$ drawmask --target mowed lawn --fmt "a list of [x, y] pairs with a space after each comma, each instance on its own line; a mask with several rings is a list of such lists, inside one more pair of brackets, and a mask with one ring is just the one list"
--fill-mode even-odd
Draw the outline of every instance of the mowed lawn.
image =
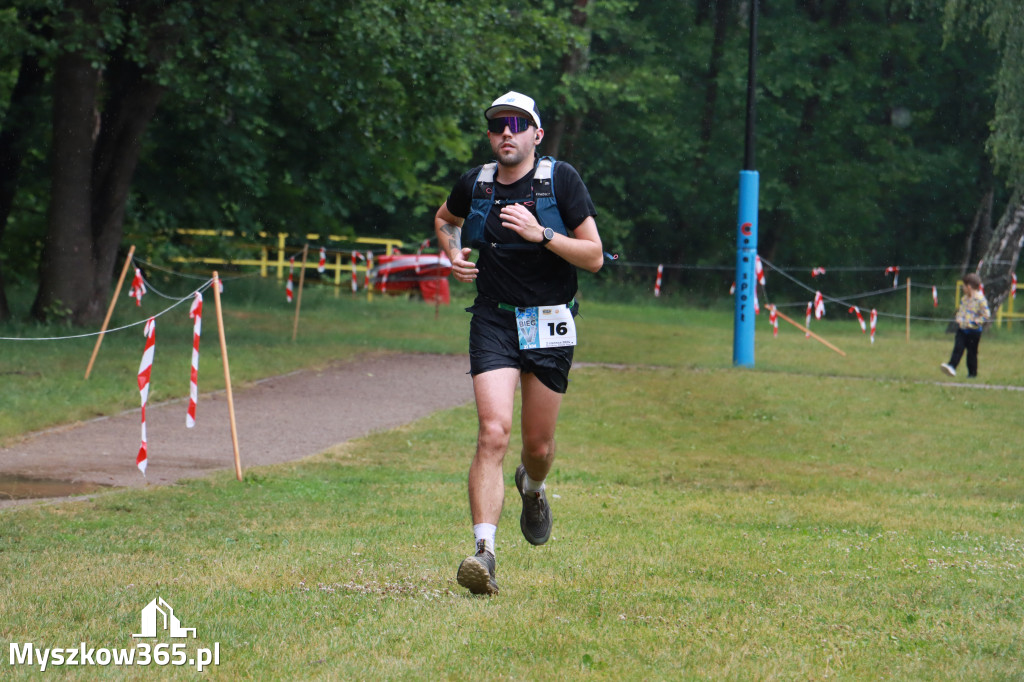
[[[446, 411], [393, 431], [337, 446], [301, 462], [248, 470], [243, 484], [227, 473], [170, 487], [107, 493], [85, 501], [0, 509], [0, 671], [14, 680], [38, 675], [39, 665], [9, 665], [9, 646], [133, 648], [143, 606], [160, 596], [196, 635], [187, 650], [219, 646], [220, 661], [202, 673], [220, 679], [826, 679], [999, 680], [1024, 678], [1024, 545], [1019, 408], [1024, 384], [1019, 332], [999, 331], [982, 340], [981, 386], [952, 383], [937, 372], [953, 341], [939, 328], [915, 327], [909, 344], [894, 322], [871, 344], [854, 324], [822, 323], [814, 329], [848, 353], [845, 358], [789, 327], [774, 339], [760, 318], [755, 368], [732, 368], [729, 312], [588, 304], [579, 323], [581, 346], [560, 422], [558, 459], [548, 485], [556, 527], [547, 546], [530, 547], [518, 531], [519, 503], [512, 482], [517, 443], [506, 462], [507, 500], [497, 538], [498, 597], [472, 597], [454, 583], [457, 563], [473, 549], [464, 481], [476, 434], [473, 406]], [[382, 313], [423, 318], [402, 331], [401, 351], [420, 335], [433, 352], [445, 350], [441, 339], [464, 334], [466, 316], [377, 302]], [[193, 666], [135, 666], [50, 666], [48, 672], [76, 679], [195, 678]], [[310, 299], [309, 342], [297, 342], [313, 362], [332, 322], [331, 301]]]

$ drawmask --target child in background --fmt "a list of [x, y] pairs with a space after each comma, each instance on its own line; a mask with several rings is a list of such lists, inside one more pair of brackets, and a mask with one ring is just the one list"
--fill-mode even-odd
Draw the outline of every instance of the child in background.
[[990, 311], [987, 300], [981, 291], [982, 283], [980, 277], [973, 272], [963, 277], [964, 292], [955, 319], [958, 326], [953, 350], [948, 363], [943, 363], [939, 366], [950, 376], [956, 376], [956, 369], [965, 350], [967, 354], [966, 361], [969, 379], [977, 376], [977, 357], [980, 340], [984, 325], [990, 320]]

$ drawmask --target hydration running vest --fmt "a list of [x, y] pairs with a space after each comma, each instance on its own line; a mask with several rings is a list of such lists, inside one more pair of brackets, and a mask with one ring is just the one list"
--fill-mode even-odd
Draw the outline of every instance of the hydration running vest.
[[[502, 249], [520, 249], [543, 248], [539, 243], [523, 243], [503, 244], [484, 241], [486, 220], [494, 203], [494, 179], [497, 167], [497, 162], [491, 162], [482, 166], [474, 184], [470, 211], [463, 224], [463, 243], [473, 248], [479, 249], [486, 246]], [[531, 196], [525, 198], [496, 200], [499, 205], [523, 204], [529, 207], [535, 207], [535, 215], [542, 226], [567, 237], [567, 231], [559, 213], [553, 187], [553, 174], [556, 161], [553, 157], [546, 156], [539, 159], [531, 184]]]

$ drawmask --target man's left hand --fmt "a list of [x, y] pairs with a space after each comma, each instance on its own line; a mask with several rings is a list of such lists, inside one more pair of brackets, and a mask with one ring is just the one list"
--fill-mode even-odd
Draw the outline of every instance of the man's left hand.
[[536, 243], [542, 242], [544, 229], [538, 222], [535, 216], [524, 206], [520, 204], [513, 204], [501, 208], [500, 216], [503, 226], [517, 233], [526, 241]]

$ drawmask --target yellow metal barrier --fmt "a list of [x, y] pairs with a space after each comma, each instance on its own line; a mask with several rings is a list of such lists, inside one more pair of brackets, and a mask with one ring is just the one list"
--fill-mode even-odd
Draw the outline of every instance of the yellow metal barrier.
[[1013, 308], [1014, 300], [1012, 296], [1008, 296], [1004, 304], [999, 307], [996, 314], [997, 327], [1001, 328], [1005, 317], [1008, 329], [1012, 328], [1013, 319], [1024, 319], [1024, 313], [1015, 313]]
[[[276, 277], [280, 279], [284, 278], [289, 259], [286, 243], [293, 234], [280, 232], [275, 234], [277, 242], [273, 260], [271, 256], [271, 246], [252, 244], [252, 249], [260, 249], [259, 258], [247, 258], [235, 259], [212, 257], [172, 257], [173, 262], [187, 264], [229, 265], [259, 267], [261, 276], [265, 278], [272, 267], [276, 272]], [[403, 240], [388, 238], [354, 237], [334, 235], [321, 235], [317, 233], [308, 233], [304, 235], [306, 243], [327, 247], [335, 252], [334, 262], [325, 264], [325, 271], [334, 271], [334, 285], [340, 286], [342, 269], [351, 273], [352, 264], [343, 265], [342, 253], [359, 250], [355, 248], [341, 249], [330, 248], [335, 244], [384, 246], [386, 255], [391, 255], [395, 250], [403, 246]], [[179, 229], [174, 232], [183, 236], [224, 238], [238, 236], [234, 230], [203, 229]], [[366, 272], [366, 265], [356, 264], [356, 271]], [[260, 232], [256, 235], [267, 240], [271, 235], [266, 232]], [[294, 247], [294, 253], [301, 253], [301, 247]]]

